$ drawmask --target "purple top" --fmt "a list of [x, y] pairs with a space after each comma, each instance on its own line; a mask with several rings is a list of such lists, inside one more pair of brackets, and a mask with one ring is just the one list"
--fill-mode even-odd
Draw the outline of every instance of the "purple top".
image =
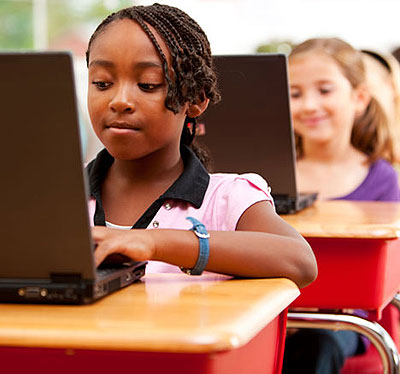
[[366, 177], [362, 183], [353, 191], [347, 195], [333, 199], [334, 200], [347, 200], [370, 201], [400, 201], [400, 190], [398, 182], [399, 178], [397, 171], [392, 167], [390, 163], [383, 159], [379, 159], [372, 164]]

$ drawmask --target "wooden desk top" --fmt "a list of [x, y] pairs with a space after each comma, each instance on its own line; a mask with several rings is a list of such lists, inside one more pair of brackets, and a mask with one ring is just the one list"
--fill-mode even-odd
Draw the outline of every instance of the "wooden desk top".
[[305, 237], [357, 238], [386, 239], [395, 239], [400, 237], [400, 203], [394, 202], [359, 202], [340, 200], [335, 201], [318, 201], [312, 206], [294, 215], [282, 215], [283, 219], [295, 228]]
[[30, 347], [137, 351], [186, 352], [212, 352], [240, 347], [248, 342], [295, 299], [300, 294], [297, 286], [289, 279], [228, 279], [222, 276], [210, 274], [201, 279], [181, 274], [156, 274], [144, 276], [143, 282], [134, 284], [91, 305], [79, 306], [0, 304], [0, 345]]

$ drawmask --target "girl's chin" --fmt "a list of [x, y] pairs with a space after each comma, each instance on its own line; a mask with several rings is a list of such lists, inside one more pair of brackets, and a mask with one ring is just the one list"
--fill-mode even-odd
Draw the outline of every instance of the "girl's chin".
[[138, 152], [138, 150], [128, 146], [126, 147], [120, 147], [122, 146], [114, 147], [106, 144], [106, 148], [112, 157], [118, 160], [122, 160], [126, 161], [135, 160], [141, 158], [145, 155], [140, 152]]
[[302, 135], [300, 136], [306, 141], [310, 143], [319, 144], [323, 145], [328, 143], [334, 139], [334, 137], [330, 134], [308, 134], [310, 133]]

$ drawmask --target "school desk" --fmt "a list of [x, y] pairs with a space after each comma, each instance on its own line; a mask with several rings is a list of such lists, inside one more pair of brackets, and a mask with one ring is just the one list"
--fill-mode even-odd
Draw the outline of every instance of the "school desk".
[[145, 275], [142, 282], [132, 285], [90, 305], [80, 306], [0, 304], [0, 351], [1, 373], [23, 373], [32, 372], [65, 374], [78, 373], [262, 373], [280, 374], [286, 325], [287, 306], [300, 294], [297, 286], [289, 279], [228, 279], [222, 276], [208, 274], [203, 278], [181, 274]]
[[[383, 361], [385, 373], [399, 373], [399, 358], [396, 347], [388, 334], [374, 321], [379, 321], [383, 308], [395, 297], [400, 285], [400, 203], [380, 202], [357, 202], [341, 201], [318, 201], [312, 206], [296, 214], [282, 216], [283, 219], [297, 229], [309, 242], [316, 256], [319, 274], [317, 280], [303, 290], [301, 296], [290, 306], [295, 309], [289, 313], [288, 327], [304, 327], [313, 328], [320, 327], [334, 329], [348, 329], [360, 332], [368, 337], [377, 348]], [[363, 309], [369, 312], [368, 320], [343, 313], [350, 309]]]

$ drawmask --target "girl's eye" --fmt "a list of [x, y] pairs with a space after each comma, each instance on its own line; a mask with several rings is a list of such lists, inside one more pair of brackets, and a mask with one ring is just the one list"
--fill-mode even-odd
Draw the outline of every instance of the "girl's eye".
[[138, 84], [140, 88], [140, 89], [144, 90], [142, 91], [150, 92], [155, 90], [161, 87], [163, 85], [161, 84], [144, 83], [140, 83]]
[[300, 96], [300, 92], [296, 90], [291, 90], [290, 93], [290, 97], [293, 99], [299, 98]]
[[332, 88], [330, 87], [321, 87], [320, 90], [319, 90], [322, 95], [324, 95], [329, 94], [332, 90]]
[[112, 83], [110, 82], [98, 81], [94, 81], [91, 83], [97, 87], [97, 89], [101, 90], [105, 90], [110, 87]]

